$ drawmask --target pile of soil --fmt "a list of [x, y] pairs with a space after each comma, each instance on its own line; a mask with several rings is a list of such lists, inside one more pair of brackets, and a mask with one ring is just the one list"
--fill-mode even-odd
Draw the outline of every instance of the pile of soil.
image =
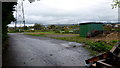
[[117, 32], [112, 32], [108, 33], [105, 34], [105, 33], [99, 35], [92, 38], [90, 38], [97, 41], [100, 40], [108, 41], [113, 40], [119, 40], [119, 33]]

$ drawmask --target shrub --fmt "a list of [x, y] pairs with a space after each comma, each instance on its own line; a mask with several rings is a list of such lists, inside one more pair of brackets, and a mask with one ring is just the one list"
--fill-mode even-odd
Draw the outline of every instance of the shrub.
[[112, 40], [114, 41], [110, 41], [113, 43], [117, 43], [117, 40]]

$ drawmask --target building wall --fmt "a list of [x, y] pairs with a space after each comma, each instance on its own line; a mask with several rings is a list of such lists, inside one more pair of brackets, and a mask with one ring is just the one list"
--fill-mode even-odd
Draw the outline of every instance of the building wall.
[[103, 29], [103, 24], [83, 24], [85, 25], [80, 25], [80, 35], [81, 37], [85, 37], [93, 31], [97, 31], [95, 30], [100, 31], [104, 30]]

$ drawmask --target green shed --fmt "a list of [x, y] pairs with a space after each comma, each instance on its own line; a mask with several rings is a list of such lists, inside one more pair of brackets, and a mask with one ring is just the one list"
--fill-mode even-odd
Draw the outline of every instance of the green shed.
[[86, 37], [91, 36], [89, 37], [94, 36], [103, 31], [103, 23], [97, 22], [99, 23], [95, 22], [91, 22], [87, 23], [80, 23], [80, 36], [82, 37]]

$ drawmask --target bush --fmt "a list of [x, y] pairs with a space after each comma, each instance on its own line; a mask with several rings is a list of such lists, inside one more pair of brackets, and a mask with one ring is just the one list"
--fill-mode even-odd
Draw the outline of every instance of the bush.
[[117, 40], [112, 40], [114, 41], [110, 41], [113, 43], [117, 43]]

